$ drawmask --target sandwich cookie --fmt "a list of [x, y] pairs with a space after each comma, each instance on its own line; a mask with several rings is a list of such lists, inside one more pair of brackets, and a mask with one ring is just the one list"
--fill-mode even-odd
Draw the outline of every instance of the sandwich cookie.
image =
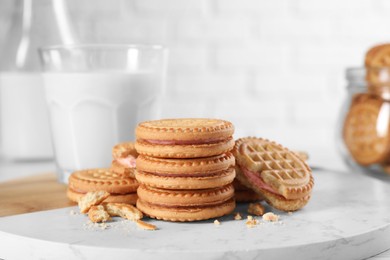
[[204, 158], [184, 159], [167, 159], [151, 157], [141, 155], [137, 158], [136, 165], [137, 163], [136, 178], [138, 182], [153, 187], [168, 189], [181, 189], [185, 190], [192, 189], [205, 189], [219, 187], [232, 183], [235, 177], [235, 157], [230, 153]]
[[222, 216], [230, 213], [235, 209], [234, 190], [232, 183], [218, 188], [198, 190], [171, 190], [155, 188], [141, 184], [138, 190], [138, 194], [139, 198], [137, 202], [137, 208], [147, 215], [153, 218], [169, 221], [178, 221], [178, 222], [203, 220]]
[[378, 122], [381, 111], [388, 111], [390, 108], [390, 104], [373, 95], [365, 93], [361, 93], [354, 96], [350, 109], [344, 121], [343, 130], [343, 137], [345, 144], [354, 160], [361, 165], [368, 165], [385, 161], [390, 153], [390, 128], [389, 124], [383, 125], [380, 128]]
[[383, 87], [387, 87], [389, 83], [388, 77], [390, 70], [389, 68], [390, 64], [390, 44], [381, 44], [374, 47], [368, 50], [365, 57], [366, 75], [366, 80], [368, 84], [368, 90], [375, 93], [379, 91], [378, 95], [383, 92]]
[[73, 201], [78, 202], [80, 198], [90, 191], [105, 191], [111, 194], [102, 202], [109, 202], [122, 203], [135, 204], [137, 199], [136, 191], [138, 187], [138, 182], [134, 178], [126, 177], [122, 177], [108, 169], [89, 169], [74, 172], [70, 175], [67, 193], [68, 198]]
[[136, 129], [136, 142], [135, 147], [138, 153], [146, 156], [164, 158], [189, 158], [208, 157], [228, 152], [234, 147], [234, 141], [232, 137], [234, 132], [234, 128], [233, 124], [225, 120], [213, 119], [190, 118], [184, 119], [167, 119], [143, 122], [138, 125]]
[[112, 160], [111, 170], [115, 173], [121, 176], [125, 176], [134, 178], [135, 177], [134, 172], [136, 165], [136, 159], [138, 156], [138, 154], [136, 150], [133, 142], [124, 142], [126, 143], [121, 143], [114, 146], [112, 150], [113, 162]]
[[307, 164], [293, 152], [282, 146], [274, 142], [261, 138], [250, 137], [237, 139], [233, 152], [236, 158], [237, 167], [241, 168], [237, 173], [237, 178], [245, 185], [264, 197], [264, 198], [272, 207], [285, 211], [294, 211], [299, 209], [306, 205], [310, 198], [314, 182], [311, 170]]

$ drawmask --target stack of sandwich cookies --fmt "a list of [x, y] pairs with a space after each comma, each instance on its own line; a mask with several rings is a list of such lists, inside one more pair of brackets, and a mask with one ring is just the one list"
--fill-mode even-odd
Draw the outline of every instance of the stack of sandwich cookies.
[[136, 177], [139, 183], [137, 207], [147, 215], [154, 218], [172, 221], [195, 221], [218, 217], [231, 213], [235, 207], [233, 181], [235, 177], [235, 159], [229, 151], [233, 148], [234, 144], [232, 136], [234, 128], [230, 122], [212, 119], [171, 119], [145, 122], [139, 125], [136, 130], [137, 141], [135, 147], [140, 155], [137, 159]]
[[314, 183], [311, 170], [307, 164], [298, 156], [293, 152], [278, 144], [265, 139], [257, 138], [244, 138], [237, 140], [233, 152], [236, 158], [237, 165], [240, 169], [237, 173], [237, 177], [245, 186], [249, 187], [262, 196], [272, 206], [280, 210], [287, 211], [295, 211], [305, 206], [309, 200]]

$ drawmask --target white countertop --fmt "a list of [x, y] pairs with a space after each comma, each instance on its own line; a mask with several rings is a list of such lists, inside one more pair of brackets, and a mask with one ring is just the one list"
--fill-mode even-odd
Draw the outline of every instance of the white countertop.
[[[248, 257], [256, 256], [260, 247], [262, 256], [284, 256], [274, 252], [284, 252], [290, 256], [305, 257], [301, 250], [306, 250], [306, 256], [318, 250], [324, 251], [323, 258], [342, 257], [347, 256], [352, 259], [358, 259], [366, 253], [365, 257], [380, 253], [370, 259], [390, 259], [390, 251], [379, 253], [390, 247], [390, 208], [386, 202], [390, 194], [390, 183], [356, 173], [362, 176], [355, 182], [350, 183], [350, 174], [337, 156], [337, 152], [333, 153], [325, 149], [310, 151], [310, 164], [315, 167], [328, 169], [315, 171], [317, 180], [313, 199], [306, 208], [291, 215], [280, 212], [283, 225], [270, 225], [266, 223], [259, 228], [248, 230], [243, 223], [222, 219], [222, 225], [216, 228], [211, 221], [197, 223], [197, 228], [193, 229], [194, 223], [181, 224], [157, 221], [155, 222], [161, 230], [149, 233], [137, 230], [134, 226], [117, 221], [109, 230], [85, 230], [86, 216], [70, 215], [70, 208], [0, 218], [0, 243], [7, 246], [26, 244], [30, 253], [42, 246], [42, 241], [49, 240], [53, 242], [44, 244], [44, 248], [51, 247], [53, 256], [58, 256], [55, 251], [63, 252], [63, 256], [92, 256], [98, 252], [101, 258], [105, 252], [116, 252], [118, 259], [129, 254], [126, 250], [131, 250], [134, 255], [145, 256], [145, 248], [142, 252], [136, 250], [149, 247], [151, 252], [160, 245], [165, 245], [162, 255], [171, 256], [174, 243], [178, 245], [182, 256], [186, 255], [186, 239], [193, 241], [197, 237], [193, 246], [202, 248], [214, 241], [215, 245], [207, 247], [205, 251], [209, 257], [228, 256]], [[1, 162], [0, 167], [0, 181], [8, 180], [44, 172], [51, 172], [55, 169], [52, 162], [22, 163]], [[123, 234], [123, 227], [115, 229], [115, 225], [125, 225], [130, 233]], [[231, 253], [222, 254], [217, 250], [212, 250], [216, 246]], [[245, 245], [248, 250], [243, 253], [234, 254]], [[353, 193], [343, 193], [348, 187], [354, 189]], [[175, 237], [175, 234], [189, 235], [191, 237]], [[370, 189], [366, 196], [360, 189]], [[141, 241], [148, 239], [147, 246]], [[254, 241], [262, 241], [261, 246]], [[296, 237], [298, 229], [301, 236]], [[339, 177], [335, 183], [335, 174]], [[201, 255], [195, 254], [199, 259]], [[249, 233], [250, 239], [246, 239]], [[278, 244], [282, 240], [286, 242]], [[92, 248], [89, 252], [86, 248]]]

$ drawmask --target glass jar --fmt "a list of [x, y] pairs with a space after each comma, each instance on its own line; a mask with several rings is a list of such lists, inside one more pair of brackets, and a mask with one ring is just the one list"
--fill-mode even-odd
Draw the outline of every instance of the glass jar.
[[351, 68], [346, 70], [346, 78], [348, 82], [347, 89], [347, 96], [344, 102], [341, 112], [338, 129], [338, 138], [337, 143], [342, 156], [344, 160], [351, 168], [361, 170], [367, 172], [382, 172], [390, 173], [390, 68]]

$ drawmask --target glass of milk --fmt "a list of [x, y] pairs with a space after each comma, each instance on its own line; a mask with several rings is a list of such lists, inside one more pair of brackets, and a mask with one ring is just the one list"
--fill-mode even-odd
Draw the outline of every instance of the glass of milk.
[[110, 167], [112, 158], [111, 151], [113, 146], [117, 143], [134, 140], [134, 129], [140, 121], [155, 119], [159, 117], [160, 104], [163, 93], [166, 72], [167, 54], [166, 48], [155, 45], [107, 45], [90, 44], [86, 45], [69, 45], [44, 47], [39, 51], [43, 66], [43, 79], [49, 113], [55, 157], [58, 173], [58, 181], [67, 183], [69, 175], [76, 170], [92, 168]]

